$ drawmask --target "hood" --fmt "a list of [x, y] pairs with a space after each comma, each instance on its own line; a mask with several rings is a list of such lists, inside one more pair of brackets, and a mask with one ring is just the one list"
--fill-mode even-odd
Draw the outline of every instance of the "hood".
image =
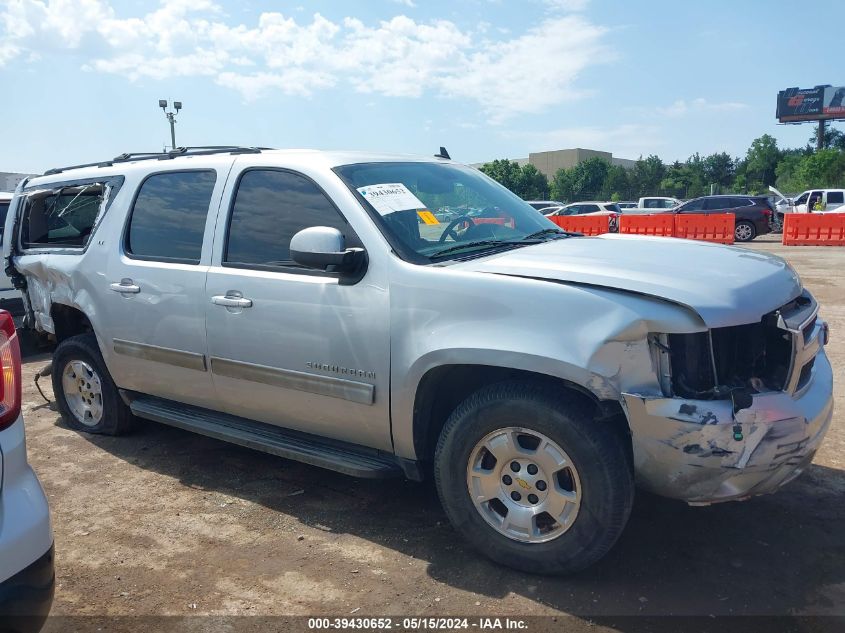
[[736, 247], [677, 239], [608, 234], [603, 236], [561, 239], [457, 264], [458, 268], [480, 272], [612, 288], [660, 298], [688, 307], [697, 313], [709, 328], [757, 322], [766, 314], [796, 298], [802, 290], [799, 277], [787, 263], [779, 257]]

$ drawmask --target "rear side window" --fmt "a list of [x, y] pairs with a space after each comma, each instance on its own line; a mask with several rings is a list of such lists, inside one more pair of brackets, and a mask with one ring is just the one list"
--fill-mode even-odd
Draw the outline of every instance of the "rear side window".
[[[94, 224], [102, 205], [106, 187], [103, 183], [90, 183], [88, 184], [67, 186], [49, 190], [35, 191], [27, 195], [24, 208], [21, 226], [21, 242], [24, 248], [56, 247], [61, 248], [84, 248], [93, 229]], [[8, 204], [3, 215], [8, 211]]]
[[587, 205], [582, 205], [579, 211], [579, 214], [583, 214], [595, 212], [599, 211], [598, 205], [592, 204], [585, 204]]
[[246, 267], [261, 266], [302, 268], [290, 259], [289, 245], [294, 234], [307, 227], [324, 226], [338, 229], [350, 242], [350, 233], [347, 223], [327, 197], [317, 185], [302, 175], [286, 171], [257, 169], [245, 172], [238, 185], [230, 218], [226, 250], [223, 262]]
[[704, 200], [704, 210], [720, 210], [733, 208], [735, 205], [735, 199], [731, 198], [710, 198]]
[[142, 259], [199, 263], [207, 215], [216, 179], [216, 171], [198, 171], [161, 173], [150, 176], [142, 183], [132, 209], [126, 239], [126, 251], [132, 256]]
[[828, 192], [827, 197], [827, 204], [843, 204], [845, 201], [845, 193], [840, 191], [836, 192]]
[[7, 216], [10, 204], [9, 202], [0, 202], [0, 232], [2, 232], [5, 225], [5, 221]]

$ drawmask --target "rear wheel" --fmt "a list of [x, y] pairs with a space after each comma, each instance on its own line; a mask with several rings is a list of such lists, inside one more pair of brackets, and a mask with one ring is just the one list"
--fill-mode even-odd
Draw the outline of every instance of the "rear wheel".
[[738, 221], [735, 225], [735, 241], [740, 242], [747, 242], [753, 240], [756, 236], [757, 232], [753, 223], [746, 221]]
[[53, 356], [52, 383], [59, 411], [69, 426], [75, 429], [91, 433], [114, 435], [119, 435], [130, 431], [132, 418], [131, 413], [120, 397], [118, 390], [106, 368], [94, 334], [87, 333], [68, 338], [59, 344]]
[[532, 573], [570, 573], [591, 565], [607, 553], [618, 538], [627, 521], [633, 501], [633, 477], [623, 437], [611, 427], [593, 420], [591, 406], [569, 393], [526, 382], [492, 384], [470, 397], [455, 410], [444, 428], [435, 454], [435, 474], [439, 495], [452, 524], [476, 547], [497, 562]]

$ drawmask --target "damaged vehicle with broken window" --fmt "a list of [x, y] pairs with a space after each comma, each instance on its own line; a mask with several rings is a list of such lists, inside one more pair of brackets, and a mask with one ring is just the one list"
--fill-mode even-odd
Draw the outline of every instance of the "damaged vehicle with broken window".
[[[824, 351], [829, 333], [816, 301], [784, 259], [739, 248], [681, 240], [612, 234], [590, 237], [564, 232], [513, 194], [475, 169], [453, 162], [443, 148], [434, 158], [361, 153], [221, 147], [185, 148], [162, 154], [125, 154], [100, 163], [57, 169], [19, 184], [5, 225], [7, 272], [24, 297], [27, 326], [57, 342], [51, 373], [59, 410], [68, 425], [83, 432], [119, 435], [146, 419], [358, 477], [432, 477], [453, 528], [487, 556], [503, 564], [534, 573], [570, 573], [595, 562], [611, 549], [628, 520], [636, 486], [692, 505], [737, 500], [778, 490], [809, 466], [832, 418], [832, 369]], [[444, 219], [443, 208], [480, 210]]]

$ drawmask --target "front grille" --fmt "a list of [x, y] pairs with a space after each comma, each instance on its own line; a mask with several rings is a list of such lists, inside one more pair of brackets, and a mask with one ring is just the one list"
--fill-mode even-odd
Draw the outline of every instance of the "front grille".
[[783, 390], [787, 384], [793, 349], [791, 333], [774, 326], [761, 322], [756, 324], [711, 329], [710, 333], [701, 333], [689, 335], [669, 335], [670, 358], [672, 364], [673, 392], [681, 397], [710, 399], [729, 398], [731, 392], [737, 389], [748, 389], [753, 392]]
[[805, 346], [810, 340], [818, 318], [814, 316], [807, 325], [803, 327], [802, 332]]
[[803, 366], [800, 373], [797, 385], [797, 389], [802, 389], [809, 381], [812, 375], [812, 371], [815, 361], [815, 356], [810, 361]]
[[813, 339], [817, 318], [815, 301], [806, 291], [800, 297], [779, 309], [764, 316], [759, 323], [711, 329], [709, 332], [690, 334], [671, 334], [667, 336], [671, 377], [671, 389], [674, 396], [697, 399], [729, 399], [736, 390], [745, 390], [751, 393], [786, 390], [793, 393], [807, 385], [811, 379], [813, 366], [819, 343]]

